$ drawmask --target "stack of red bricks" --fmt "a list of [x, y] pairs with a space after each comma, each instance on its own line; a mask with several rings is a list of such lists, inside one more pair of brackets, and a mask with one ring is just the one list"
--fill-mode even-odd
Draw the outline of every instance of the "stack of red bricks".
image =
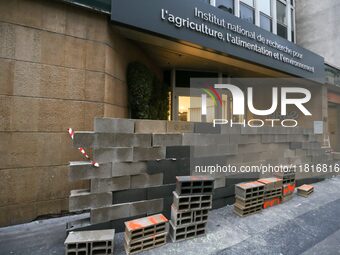
[[262, 210], [262, 208], [264, 201], [264, 189], [265, 185], [262, 183], [257, 181], [253, 181], [253, 182], [242, 183], [235, 185], [235, 189], [236, 201], [234, 205], [234, 212], [241, 217], [256, 213]]
[[138, 219], [125, 222], [125, 239], [124, 243], [125, 249], [127, 254], [134, 254], [142, 251], [151, 249], [165, 244], [168, 232], [168, 220], [165, 216], [161, 214], [150, 216], [143, 218]]
[[259, 182], [264, 184], [264, 200], [263, 207], [264, 209], [280, 204], [282, 200], [282, 194], [283, 180], [279, 178], [274, 177], [270, 178], [258, 179]]
[[295, 190], [296, 184], [296, 174], [294, 168], [291, 168], [289, 169], [279, 173], [275, 173], [275, 176], [282, 179], [283, 180], [282, 195], [282, 202], [285, 202], [291, 199]]
[[214, 178], [207, 176], [181, 176], [176, 178], [176, 191], [173, 192], [174, 197], [171, 212], [170, 231], [170, 236], [173, 242], [179, 241], [204, 235], [206, 232], [206, 226], [208, 218], [208, 213], [212, 206], [212, 194], [214, 186]]

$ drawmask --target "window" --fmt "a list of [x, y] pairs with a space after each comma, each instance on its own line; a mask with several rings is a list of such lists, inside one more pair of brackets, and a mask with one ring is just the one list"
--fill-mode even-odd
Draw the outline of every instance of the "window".
[[232, 14], [234, 14], [234, 0], [216, 0], [216, 7]]
[[242, 0], [240, 1], [248, 5], [249, 6], [254, 7], [254, 0]]
[[291, 41], [294, 42], [295, 42], [295, 22], [294, 9], [291, 9]]
[[260, 0], [259, 2], [258, 0], [259, 7], [259, 11], [269, 16], [271, 16], [271, 0]]
[[254, 8], [253, 8], [246, 4], [242, 3], [240, 3], [240, 18], [245, 20], [249, 22], [254, 24], [255, 23], [254, 12]]
[[270, 17], [262, 13], [260, 13], [260, 27], [270, 32], [272, 32], [272, 21]]
[[277, 34], [282, 37], [286, 39], [287, 39], [287, 18], [286, 9], [286, 5], [282, 3], [278, 0], [277, 3]]

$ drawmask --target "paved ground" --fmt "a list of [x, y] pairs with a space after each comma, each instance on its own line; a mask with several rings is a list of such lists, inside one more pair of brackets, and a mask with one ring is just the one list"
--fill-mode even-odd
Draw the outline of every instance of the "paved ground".
[[[227, 255], [232, 254], [242, 255], [247, 254], [302, 254], [307, 255], [331, 254], [329, 255], [340, 254], [340, 177], [315, 184], [315, 192], [309, 199], [296, 196], [289, 202], [266, 210], [258, 214], [242, 218], [235, 216], [232, 211], [232, 206], [225, 207], [211, 212], [208, 224], [207, 236], [177, 243], [169, 243], [165, 246], [141, 254], [161, 255], [166, 254], [184, 254], [188, 255], [209, 254]], [[63, 243], [65, 236], [65, 225], [67, 221], [74, 220], [85, 216], [82, 215], [34, 222], [0, 229], [0, 254], [46, 255], [55, 254], [64, 254]], [[117, 234], [115, 241], [115, 254], [125, 254], [122, 243], [122, 234]]]

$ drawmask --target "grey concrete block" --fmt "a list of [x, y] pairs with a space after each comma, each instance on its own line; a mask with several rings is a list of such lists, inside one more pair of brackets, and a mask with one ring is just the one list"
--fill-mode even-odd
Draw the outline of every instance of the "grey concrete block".
[[90, 162], [86, 162], [80, 161], [82, 162], [70, 162], [69, 167], [69, 180], [72, 181], [85, 180], [97, 178], [110, 178], [112, 175], [112, 164], [110, 163], [105, 163], [101, 164], [98, 168], [93, 166]]
[[[113, 204], [117, 204], [124, 203], [140, 201], [151, 199], [147, 197], [147, 188], [140, 188], [138, 189], [131, 189], [119, 191], [115, 191], [112, 193], [113, 199]], [[156, 197], [159, 198], [163, 198], [161, 197]]]
[[213, 196], [213, 200], [224, 198], [232, 196], [236, 195], [235, 194], [235, 189], [234, 185], [230, 185], [223, 187], [214, 189]]
[[195, 123], [194, 124], [194, 133], [211, 134], [220, 134], [221, 132], [221, 126], [219, 125], [213, 126], [213, 123], [207, 123], [197, 122]]
[[129, 119], [109, 118], [95, 118], [94, 127], [94, 131], [97, 133], [134, 133], [134, 120]]
[[107, 193], [101, 193], [95, 194], [91, 193], [87, 190], [72, 190], [69, 199], [69, 211], [73, 212], [75, 211], [79, 211], [93, 208], [107, 206], [112, 204], [112, 194], [111, 192]]
[[148, 168], [147, 163], [148, 162], [113, 162], [112, 165], [112, 177], [130, 175], [135, 175], [139, 174], [146, 173]]
[[111, 191], [124, 190], [129, 189], [131, 185], [131, 177], [129, 176], [120, 176], [122, 177], [118, 177], [103, 179], [95, 179], [91, 180], [91, 192], [94, 193], [113, 192]]
[[209, 211], [208, 209], [192, 211], [182, 212], [178, 212], [178, 211], [173, 205], [171, 208], [171, 222], [172, 222], [174, 226], [178, 226], [190, 224], [194, 224], [206, 222], [208, 221], [208, 215]]
[[185, 158], [181, 159], [175, 159], [177, 160], [168, 159], [156, 161], [148, 161], [147, 164], [147, 173], [150, 174], [163, 173], [163, 182], [164, 184], [168, 184], [175, 183], [176, 181], [176, 176], [183, 176], [190, 175], [190, 162], [189, 158]]
[[180, 196], [175, 192], [173, 192], [173, 205], [176, 209], [178, 212], [182, 212], [194, 210], [198, 210], [211, 209], [212, 203], [212, 195], [190, 195], [186, 196], [182, 195]]
[[177, 176], [176, 179], [176, 194], [181, 196], [198, 195], [211, 195], [213, 191], [214, 187], [214, 178], [213, 178], [209, 175], [197, 175], [193, 176]]
[[151, 142], [152, 138], [151, 134], [127, 134], [105, 133], [98, 133], [100, 134], [96, 134], [96, 147], [100, 148], [115, 147], [151, 147]]
[[98, 148], [93, 150], [94, 160], [100, 164], [102, 163], [117, 162], [129, 162], [133, 161], [133, 148], [131, 147], [125, 147], [127, 148], [120, 147], [117, 147], [113, 148]]
[[[161, 146], [178, 146], [182, 145], [182, 134], [153, 134], [152, 139], [152, 146], [156, 146], [154, 147]], [[145, 147], [147, 147], [146, 145]]]
[[167, 121], [161, 120], [136, 120], [135, 123], [135, 133], [166, 133], [167, 123]]
[[222, 198], [214, 200], [213, 199], [212, 205], [212, 209], [218, 209], [224, 207], [228, 205], [233, 205], [235, 202], [235, 196], [229, 196], [231, 197]]
[[190, 158], [191, 154], [190, 153], [190, 146], [167, 146], [166, 149], [166, 158], [168, 159], [172, 159], [172, 158], [176, 159], [185, 158]]
[[162, 185], [163, 183], [163, 173], [158, 173], [156, 174], [149, 175], [149, 174], [132, 175], [131, 178], [131, 188], [144, 188], [149, 187]]
[[230, 140], [229, 139], [230, 135], [226, 134], [199, 134], [193, 133], [195, 134], [189, 133], [184, 133], [183, 136], [183, 145], [195, 146], [210, 145], [220, 145], [229, 144]]
[[261, 136], [259, 135], [231, 135], [230, 138], [230, 143], [233, 144], [243, 144], [241, 145], [248, 144], [257, 144], [261, 143]]
[[90, 217], [91, 221], [91, 224], [94, 224], [106, 222], [123, 218], [124, 217], [130, 217], [130, 203], [126, 203], [122, 204], [112, 205], [105, 207], [91, 209]]
[[225, 177], [221, 178], [216, 178], [214, 182], [214, 189], [221, 188], [225, 187], [226, 185], [226, 181]]
[[241, 126], [235, 126], [231, 127], [227, 125], [221, 125], [221, 134], [238, 135], [242, 134], [241, 133]]
[[166, 184], [166, 185], [151, 187], [147, 188], [147, 199], [168, 198], [172, 197], [173, 192], [176, 188], [176, 185], [174, 184]]
[[140, 215], [140, 214], [144, 213], [144, 212], [148, 214], [148, 215], [158, 213], [163, 211], [163, 199], [155, 199], [151, 200], [141, 201], [131, 203], [130, 212], [130, 216]]
[[113, 253], [114, 245], [114, 239], [115, 229], [110, 229], [108, 230], [82, 231], [76, 232], [70, 232], [67, 237], [64, 243], [66, 252], [66, 255], [70, 255], [75, 254], [79, 255], [81, 254], [85, 255], [100, 254], [105, 254], [109, 255]]
[[152, 160], [165, 159], [166, 150], [165, 147], [160, 147], [144, 148], [134, 147], [133, 150], [133, 161], [145, 161]]
[[291, 142], [290, 145], [290, 149], [294, 150], [299, 149], [303, 148], [302, 147], [302, 143], [300, 142]]
[[73, 146], [77, 148], [82, 147], [87, 148], [96, 146], [95, 145], [95, 133], [93, 132], [80, 131], [82, 132], [75, 131], [77, 132], [74, 132]]
[[206, 227], [206, 223], [201, 223], [188, 225], [178, 226], [177, 227], [173, 225], [171, 221], [170, 220], [169, 231], [170, 237], [173, 242], [175, 242], [197, 237], [205, 235]]
[[195, 157], [202, 157], [217, 156], [230, 155], [234, 155], [238, 153], [238, 146], [234, 144], [230, 144], [222, 145], [216, 144], [218, 145], [204, 146], [196, 146], [191, 148], [192, 154]]
[[194, 131], [194, 124], [193, 122], [177, 121], [168, 121], [167, 124], [167, 133], [193, 133]]

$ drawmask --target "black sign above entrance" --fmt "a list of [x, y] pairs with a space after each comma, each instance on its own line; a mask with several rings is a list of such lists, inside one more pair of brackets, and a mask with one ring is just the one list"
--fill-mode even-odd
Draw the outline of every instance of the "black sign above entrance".
[[280, 37], [262, 29], [252, 24], [233, 15], [198, 0], [112, 0], [112, 5], [111, 20], [116, 23], [124, 25], [155, 34], [178, 41], [186, 41], [214, 51], [280, 71], [319, 82], [324, 83], [324, 59], [320, 56]]

